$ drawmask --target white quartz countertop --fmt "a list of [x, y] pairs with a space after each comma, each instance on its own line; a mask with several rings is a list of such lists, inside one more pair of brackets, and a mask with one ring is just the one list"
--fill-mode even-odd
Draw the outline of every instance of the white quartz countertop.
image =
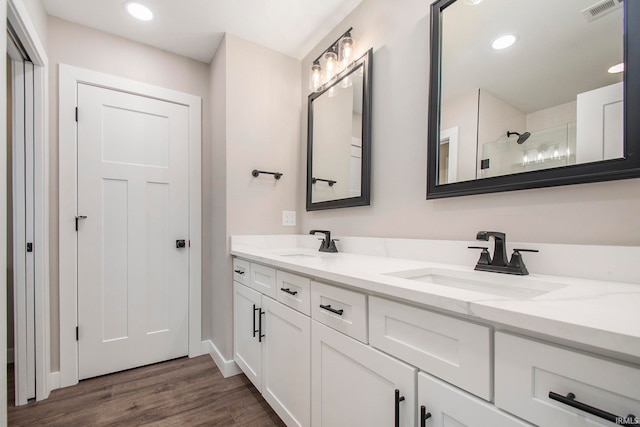
[[[469, 266], [438, 262], [344, 252], [335, 254], [321, 253], [311, 248], [257, 245], [247, 238], [232, 239], [231, 255], [322, 280], [349, 286], [366, 293], [402, 299], [408, 302], [464, 315], [477, 319], [501, 324], [622, 354], [640, 360], [640, 284], [602, 281], [536, 274], [519, 276], [473, 271], [473, 263]], [[412, 272], [419, 276], [422, 272], [433, 273], [444, 272], [483, 283], [495, 284], [508, 292], [476, 291], [393, 276], [388, 273]], [[522, 289], [543, 289], [537, 293], [518, 292]], [[510, 285], [517, 291], [509, 293]]]

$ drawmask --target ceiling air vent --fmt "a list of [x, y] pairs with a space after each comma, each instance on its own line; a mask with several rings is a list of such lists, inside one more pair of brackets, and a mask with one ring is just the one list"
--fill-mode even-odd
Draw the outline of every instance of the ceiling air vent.
[[624, 0], [603, 0], [583, 10], [582, 12], [589, 22], [593, 21], [618, 9], [622, 8]]

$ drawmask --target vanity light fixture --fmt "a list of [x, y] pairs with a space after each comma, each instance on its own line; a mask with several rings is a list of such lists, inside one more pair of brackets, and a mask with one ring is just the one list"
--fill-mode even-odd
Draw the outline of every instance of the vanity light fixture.
[[354, 62], [355, 46], [354, 40], [351, 34], [352, 28], [350, 28], [344, 33], [312, 62], [309, 81], [309, 89], [314, 92], [320, 92], [326, 84], [334, 80], [339, 73], [345, 69], [349, 68]]
[[124, 5], [128, 13], [137, 19], [144, 21], [149, 21], [153, 19], [153, 14], [149, 8], [139, 3], [132, 1], [127, 1]]
[[324, 81], [329, 82], [335, 78], [337, 74], [338, 62], [338, 58], [337, 54], [332, 46], [329, 50], [325, 52], [323, 56], [324, 66], [324, 72], [325, 76]]
[[321, 68], [320, 64], [318, 60], [313, 62], [310, 74], [310, 82], [309, 89], [314, 92], [318, 91], [318, 89], [322, 86], [321, 81]]
[[496, 50], [501, 50], [507, 48], [511, 46], [515, 43], [517, 39], [515, 35], [511, 34], [509, 34], [499, 37], [492, 42], [492, 48]]
[[620, 73], [624, 71], [624, 63], [620, 63], [613, 66], [608, 69], [608, 73], [613, 74]]

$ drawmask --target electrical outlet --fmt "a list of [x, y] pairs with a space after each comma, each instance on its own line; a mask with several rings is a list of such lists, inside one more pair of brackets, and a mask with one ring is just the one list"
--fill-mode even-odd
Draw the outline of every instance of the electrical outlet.
[[296, 211], [283, 211], [282, 214], [282, 225], [285, 226], [296, 226]]

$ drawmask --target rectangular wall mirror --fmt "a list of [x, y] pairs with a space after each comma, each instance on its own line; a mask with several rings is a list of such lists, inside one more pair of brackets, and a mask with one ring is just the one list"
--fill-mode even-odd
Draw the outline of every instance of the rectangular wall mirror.
[[439, 0], [431, 5], [431, 78], [429, 108], [429, 144], [427, 199], [636, 177], [640, 176], [640, 135], [637, 118], [639, 113], [640, 2], [624, 0]]
[[326, 85], [322, 91], [309, 94], [308, 115], [307, 194], [306, 211], [370, 205], [370, 180], [371, 158], [370, 154], [371, 136], [371, 70], [372, 50], [369, 50], [363, 57], [354, 62], [352, 66], [337, 76], [336, 80]]

